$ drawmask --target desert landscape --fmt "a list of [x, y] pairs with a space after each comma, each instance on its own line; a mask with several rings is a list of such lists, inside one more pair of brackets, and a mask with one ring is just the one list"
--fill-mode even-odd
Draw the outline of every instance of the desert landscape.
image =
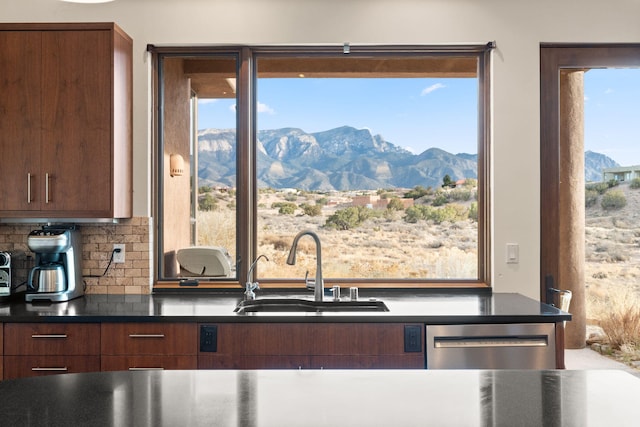
[[[475, 200], [475, 188], [468, 200], [450, 200], [435, 209], [454, 206], [461, 216], [452, 220], [427, 220], [407, 221], [407, 210], [378, 209], [357, 225], [347, 230], [328, 227], [327, 222], [332, 215], [351, 206], [354, 195], [366, 192], [336, 192], [328, 193], [265, 189], [260, 191], [258, 205], [258, 254], [267, 255], [269, 262], [260, 262], [259, 271], [261, 280], [297, 277], [303, 280], [307, 271], [311, 277], [315, 274], [316, 251], [313, 239], [306, 237], [300, 241], [296, 266], [289, 266], [285, 262], [295, 235], [301, 230], [312, 230], [321, 237], [324, 278], [365, 277], [375, 279], [413, 278], [420, 279], [472, 279], [476, 277], [477, 221], [467, 217]], [[588, 184], [585, 230], [585, 284], [587, 292], [587, 316], [589, 325], [600, 331], [600, 336], [592, 338], [602, 350], [629, 363], [640, 360], [640, 189], [640, 183], [624, 182], [599, 187], [600, 192], [589, 191]], [[200, 243], [227, 246], [235, 259], [235, 207], [233, 194], [213, 191], [214, 208], [199, 214]], [[415, 200], [415, 206], [434, 204], [441, 191], [435, 191]], [[623, 204], [603, 207], [603, 199], [608, 200], [606, 194], [613, 192]], [[388, 192], [387, 197], [403, 197], [403, 191]], [[315, 211], [304, 207], [320, 205]]]

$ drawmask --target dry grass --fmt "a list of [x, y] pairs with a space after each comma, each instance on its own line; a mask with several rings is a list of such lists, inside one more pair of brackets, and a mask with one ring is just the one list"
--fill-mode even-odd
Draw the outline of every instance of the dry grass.
[[[325, 220], [337, 210], [344, 208], [351, 199], [347, 194], [337, 194], [330, 197], [338, 204], [322, 207], [321, 215], [312, 217], [303, 214], [300, 208], [292, 215], [279, 214], [277, 208], [270, 208], [275, 202], [289, 201], [299, 205], [303, 203], [314, 204], [316, 200], [324, 196], [312, 193], [306, 193], [297, 196], [280, 192], [260, 192], [258, 218], [258, 254], [265, 254], [270, 260], [259, 265], [259, 274], [262, 279], [304, 277], [307, 271], [313, 276], [316, 268], [315, 244], [311, 238], [305, 237], [299, 242], [296, 266], [286, 265], [286, 259], [295, 235], [302, 230], [312, 230], [321, 237], [323, 273], [326, 278], [365, 278], [380, 279], [411, 278], [428, 278], [474, 279], [477, 274], [477, 224], [470, 220], [453, 223], [436, 224], [432, 222], [420, 221], [416, 224], [405, 223], [402, 211], [367, 220], [358, 227], [347, 231], [324, 228]], [[235, 210], [221, 203], [218, 210], [209, 212], [200, 212], [198, 218], [199, 244], [225, 246], [235, 260]]]
[[631, 188], [627, 182], [615, 187], [625, 195], [627, 203], [624, 208], [616, 210], [603, 210], [599, 202], [586, 209], [586, 246], [585, 281], [587, 300], [587, 323], [600, 326], [604, 332], [611, 348], [615, 350], [616, 356], [625, 361], [640, 360], [640, 190]]
[[640, 297], [635, 293], [626, 288], [618, 288], [615, 290], [610, 291], [606, 297], [600, 297], [590, 296], [588, 305], [593, 316], [598, 319], [598, 324], [604, 331], [608, 339], [610, 345], [615, 349], [627, 352], [640, 350]]

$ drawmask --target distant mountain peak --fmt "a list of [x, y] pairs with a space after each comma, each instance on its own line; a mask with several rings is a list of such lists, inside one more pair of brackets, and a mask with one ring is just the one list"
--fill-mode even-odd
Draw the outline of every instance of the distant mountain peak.
[[[384, 188], [439, 187], [445, 174], [453, 180], [477, 177], [477, 154], [462, 153], [452, 154], [441, 148], [432, 147], [417, 155], [386, 140], [380, 135], [373, 135], [369, 129], [359, 129], [346, 125], [324, 131], [309, 133], [299, 128], [292, 127], [258, 131], [258, 181], [260, 185], [275, 188], [298, 188], [308, 190], [363, 190]], [[236, 133], [234, 129], [203, 129], [198, 132], [199, 150], [199, 177], [202, 185], [235, 186]], [[588, 151], [585, 155], [585, 175], [588, 180], [601, 180], [602, 167], [616, 167], [617, 163], [605, 155]]]

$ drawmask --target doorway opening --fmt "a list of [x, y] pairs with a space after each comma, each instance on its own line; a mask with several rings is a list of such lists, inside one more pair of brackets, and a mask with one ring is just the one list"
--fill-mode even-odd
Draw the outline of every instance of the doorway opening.
[[[589, 221], [586, 211], [599, 203], [601, 211], [610, 214], [616, 202], [607, 200], [602, 207], [605, 190], [595, 198], [590, 190], [595, 190], [596, 183], [585, 182], [585, 169], [589, 169], [590, 155], [584, 161], [585, 149], [588, 153], [592, 129], [588, 127], [596, 122], [588, 122], [593, 113], [590, 109], [597, 103], [589, 104], [589, 93], [582, 95], [582, 91], [589, 87], [589, 72], [595, 78], [600, 71], [621, 68], [640, 68], [640, 45], [568, 45], [546, 44], [541, 47], [541, 299], [548, 302], [547, 291], [549, 283], [575, 292], [570, 309], [574, 319], [566, 325], [565, 343], [567, 348], [583, 348], [586, 344], [587, 318], [591, 315], [587, 308], [587, 288], [594, 287], [592, 279], [601, 280], [609, 273], [594, 271], [587, 266], [589, 257], [596, 258], [600, 253], [610, 264], [615, 256], [617, 244], [612, 243], [612, 234], [607, 238], [601, 237], [597, 239], [598, 246], [590, 246], [587, 240], [593, 231], [588, 229]], [[639, 244], [635, 240], [635, 232], [625, 228], [623, 240], [629, 248]], [[616, 183], [603, 174], [598, 187], [614, 187]], [[639, 325], [640, 321], [628, 317], [620, 322], [627, 326]], [[604, 305], [606, 314], [613, 315], [612, 302], [609, 298]], [[573, 259], [568, 256], [579, 252], [580, 248], [587, 254]], [[621, 289], [623, 283], [618, 276], [613, 282]], [[580, 206], [582, 208], [573, 211], [565, 206]], [[606, 122], [609, 129], [616, 129], [610, 120]], [[574, 80], [566, 80], [567, 75], [579, 76]], [[616, 144], [608, 142], [606, 147], [615, 148]], [[616, 224], [623, 225], [622, 219], [615, 219]], [[573, 104], [574, 109], [566, 109]], [[568, 169], [574, 172], [567, 174]], [[586, 87], [582, 79], [587, 81]]]

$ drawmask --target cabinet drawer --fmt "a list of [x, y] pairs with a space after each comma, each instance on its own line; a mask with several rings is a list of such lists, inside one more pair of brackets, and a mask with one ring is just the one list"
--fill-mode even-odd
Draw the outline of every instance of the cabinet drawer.
[[4, 363], [5, 379], [10, 379], [46, 375], [68, 373], [91, 372], [96, 372], [100, 370], [100, 356], [4, 356]]
[[101, 371], [108, 371], [137, 370], [153, 370], [176, 369], [197, 369], [197, 356], [193, 355], [163, 356], [153, 355], [148, 355], [144, 356], [101, 356]]
[[100, 324], [43, 324], [23, 323], [21, 324], [5, 324], [4, 333], [4, 355], [100, 355]]
[[101, 355], [197, 355], [197, 325], [190, 323], [103, 323], [101, 333]]

